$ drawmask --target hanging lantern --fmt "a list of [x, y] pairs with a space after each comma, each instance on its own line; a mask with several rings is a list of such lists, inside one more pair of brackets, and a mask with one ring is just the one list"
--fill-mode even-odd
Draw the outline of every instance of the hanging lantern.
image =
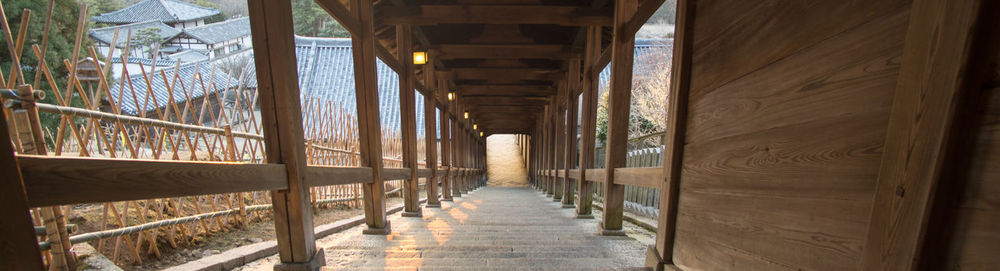
[[417, 65], [421, 65], [426, 64], [427, 60], [428, 60], [426, 52], [413, 52], [413, 64]]

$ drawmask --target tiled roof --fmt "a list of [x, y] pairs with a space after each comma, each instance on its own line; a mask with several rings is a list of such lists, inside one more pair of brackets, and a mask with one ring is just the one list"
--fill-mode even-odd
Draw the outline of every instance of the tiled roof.
[[[152, 66], [153, 60], [148, 58], [136, 57], [128, 57], [127, 63], [136, 64], [141, 64], [147, 66]], [[174, 60], [163, 59], [161, 58], [156, 60], [156, 66], [170, 66], [175, 64]], [[121, 58], [117, 57], [112, 58], [112, 63], [119, 64], [122, 62]], [[133, 72], [135, 71], [130, 71]]]
[[[350, 38], [326, 38], [296, 37], [295, 39], [300, 91], [303, 100], [315, 98], [327, 101], [331, 101], [342, 106], [349, 112], [356, 114], [356, 104], [353, 57]], [[400, 130], [400, 120], [398, 74], [380, 60], [376, 60], [376, 68], [380, 109], [380, 114], [383, 130]], [[422, 127], [423, 119], [418, 116], [417, 127]], [[422, 95], [417, 95], [417, 104], [422, 104]]]
[[176, 60], [178, 59], [182, 61], [182, 63], [186, 63], [199, 61], [208, 60], [208, 56], [196, 50], [184, 50], [184, 51], [177, 53], [169, 55], [170, 58]]
[[125, 42], [130, 30], [133, 36], [137, 34], [139, 31], [147, 29], [159, 29], [159, 33], [161, 38], [164, 42], [176, 36], [182, 32], [157, 20], [150, 20], [141, 22], [93, 29], [89, 30], [89, 35], [94, 39], [107, 44], [111, 44], [115, 31], [118, 30], [119, 34], [117, 42], [117, 48], [124, 48], [127, 43]]
[[102, 23], [119, 24], [124, 24], [140, 22], [151, 20], [159, 20], [165, 23], [174, 23], [192, 21], [209, 17], [216, 15], [220, 13], [218, 9], [203, 7], [193, 4], [181, 1], [173, 0], [144, 0], [137, 3], [119, 10], [95, 16], [91, 20]]
[[[340, 106], [351, 114], [356, 114], [356, 101], [353, 68], [353, 58], [351, 44], [351, 40], [347, 38], [320, 38], [295, 36], [297, 67], [301, 100], [304, 102], [311, 99], [318, 99], [322, 101], [329, 101]], [[376, 63], [381, 122], [384, 130], [401, 130], [400, 119], [398, 77], [397, 73], [381, 61], [377, 59]], [[418, 134], [422, 135], [423, 120], [422, 111], [423, 97], [417, 93], [416, 100], [418, 113], [417, 120]], [[250, 67], [252, 78], [250, 85], [256, 86], [256, 80], [255, 71]], [[254, 66], [252, 60], [249, 66]]]
[[233, 39], [250, 35], [250, 26], [248, 17], [242, 17], [196, 27], [184, 29], [182, 32], [186, 35], [192, 38], [207, 44], [213, 44]]
[[[201, 62], [181, 66], [177, 71], [179, 78], [176, 83], [172, 82], [174, 79], [175, 69], [171, 67], [158, 69], [163, 71], [174, 87], [183, 85], [187, 88], [173, 87], [173, 101], [179, 103], [236, 87], [238, 82], [207, 62]], [[171, 94], [163, 80], [163, 76], [151, 76], [151, 87], [147, 87], [145, 79], [139, 71], [130, 71], [131, 76], [126, 81], [116, 82], [110, 90], [112, 99], [120, 106], [123, 114], [138, 115], [140, 107], [146, 112], [169, 105]], [[202, 79], [206, 88], [203, 90], [200, 86], [192, 87], [192, 81], [195, 77], [195, 73], [199, 75]], [[153, 94], [147, 99], [146, 94], [151, 89]]]

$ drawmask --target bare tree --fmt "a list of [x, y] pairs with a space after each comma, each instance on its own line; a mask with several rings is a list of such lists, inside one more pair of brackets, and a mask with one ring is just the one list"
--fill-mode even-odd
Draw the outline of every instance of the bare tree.
[[657, 49], [649, 49], [649, 54], [636, 59], [641, 62], [635, 66], [648, 72], [636, 73], [634, 74], [632, 90], [632, 114], [649, 121], [652, 125], [654, 131], [642, 131], [637, 127], [638, 132], [646, 132], [644, 133], [664, 131], [666, 124], [666, 112], [672, 60], [672, 46], [667, 46], [663, 47], [653, 47]]

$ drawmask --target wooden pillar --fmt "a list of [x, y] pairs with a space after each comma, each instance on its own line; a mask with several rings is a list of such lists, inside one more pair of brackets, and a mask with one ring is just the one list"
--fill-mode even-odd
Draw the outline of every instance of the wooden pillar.
[[565, 124], [564, 155], [564, 188], [563, 208], [574, 208], [575, 194], [574, 185], [574, 178], [571, 177], [570, 170], [576, 168], [576, 160], [578, 156], [577, 149], [577, 129], [578, 99], [579, 95], [577, 91], [579, 87], [580, 67], [580, 59], [571, 59], [567, 83], [568, 90], [566, 95], [567, 111]]
[[367, 229], [362, 232], [366, 234], [387, 234], [391, 232], [391, 227], [386, 217], [384, 187], [381, 175], [383, 171], [379, 103], [376, 74], [375, 43], [373, 31], [373, 4], [371, 0], [352, 0], [351, 10], [359, 23], [359, 33], [352, 33], [352, 40], [358, 124], [358, 131], [360, 151], [362, 166], [372, 168], [373, 176], [373, 183], [362, 184], [362, 189]]
[[[537, 176], [537, 160], [535, 156], [537, 156], [537, 140], [526, 140], [527, 148], [531, 150], [529, 152], [526, 156], [528, 160], [527, 162], [528, 164], [529, 180], [533, 188], [537, 189], [539, 188]], [[536, 123], [535, 127], [531, 133], [531, 139], [535, 139], [539, 138], [538, 133], [538, 126]]]
[[[41, 130], [40, 122], [35, 102], [35, 96], [31, 85], [18, 85], [17, 93], [21, 100], [20, 108], [10, 111], [12, 115], [10, 119], [14, 121], [16, 134], [23, 154], [47, 155], [47, 150]], [[66, 219], [63, 214], [61, 206], [41, 207], [39, 214], [44, 222], [46, 238], [51, 243], [49, 270], [76, 270], [76, 256], [71, 250], [72, 245], [68, 238], [69, 234], [65, 229]]]
[[[464, 160], [465, 168], [474, 168], [471, 157], [472, 153], [471, 126], [471, 120], [467, 120], [466, 125], [464, 131], [463, 140], [464, 138], [463, 146], [464, 154], [463, 156]], [[463, 193], [468, 193], [470, 190], [470, 183], [474, 172], [469, 172], [465, 177], [463, 181]]]
[[[440, 127], [441, 149], [441, 162], [445, 170], [442, 174], [441, 181], [441, 187], [442, 201], [451, 201], [453, 200], [450, 187], [453, 173], [451, 159], [451, 138], [450, 133], [451, 119], [449, 111], [449, 107], [450, 101], [446, 101], [446, 104], [441, 105], [439, 118], [441, 123]], [[442, 86], [446, 86], [442, 79], [439, 83]], [[446, 92], [448, 90], [444, 88]]]
[[412, 44], [412, 30], [410, 25], [396, 25], [397, 53], [400, 63], [403, 67], [403, 71], [398, 73], [401, 126], [402, 130], [402, 159], [403, 167], [409, 169], [410, 177], [404, 181], [404, 187], [403, 191], [404, 203], [403, 217], [422, 217], [422, 211], [419, 205], [419, 196], [417, 170], [419, 166], [417, 162], [416, 117], [414, 71]]
[[580, 166], [580, 177], [578, 189], [579, 200], [576, 211], [576, 218], [593, 218], [592, 210], [593, 194], [593, 182], [586, 181], [586, 170], [594, 167], [594, 163], [596, 132], [596, 115], [598, 103], [597, 92], [600, 68], [596, 64], [601, 48], [601, 27], [589, 26], [586, 35], [584, 62], [585, 73], [583, 77], [581, 128]]
[[545, 193], [545, 180], [541, 173], [544, 168], [544, 144], [546, 136], [544, 132], [545, 122], [545, 114], [543, 109], [542, 117], [537, 125], [536, 124], [535, 136], [538, 140], [533, 142], [534, 154], [533, 160], [535, 169], [533, 173], [537, 188], [541, 192]]
[[280, 263], [275, 266], [275, 270], [317, 270], [325, 264], [324, 253], [316, 249], [309, 189], [304, 180], [307, 163], [305, 157], [304, 140], [295, 57], [291, 3], [286, 1], [247, 0], [252, 31], [263, 131], [267, 162], [273, 164], [284, 164], [287, 172], [288, 190], [271, 191], [275, 226]]
[[553, 197], [555, 196], [556, 184], [556, 177], [551, 174], [556, 167], [556, 151], [557, 153], [556, 144], [557, 137], [556, 134], [557, 129], [556, 126], [556, 117], [558, 110], [558, 104], [557, 99], [552, 99], [549, 106], [548, 114], [546, 132], [548, 133], [546, 145], [546, 153], [547, 163], [545, 169], [546, 169], [548, 185], [547, 186], [547, 194]]
[[[960, 181], [953, 174], [956, 161], [961, 161], [962, 152], [955, 149], [962, 141], [970, 137], [959, 126], [965, 116], [963, 105], [982, 91], [981, 76], [995, 77], [982, 69], [996, 63], [979, 64], [985, 58], [993, 58], [996, 54], [976, 55], [976, 48], [990, 46], [987, 42], [997, 38], [988, 36], [996, 25], [983, 23], [995, 16], [997, 4], [981, 0], [915, 0], [912, 6], [901, 65], [892, 104], [870, 221], [862, 259], [862, 270], [903, 270], [936, 269], [935, 267], [918, 265], [945, 261], [933, 252], [936, 248], [925, 242], [928, 235], [939, 234], [928, 231], [932, 210], [936, 204], [948, 210], [960, 202], [947, 194], [937, 195], [944, 182]], [[983, 257], [996, 249], [992, 247], [967, 247]]]
[[[425, 188], [427, 195], [426, 207], [431, 208], [440, 208], [441, 206], [438, 194], [438, 185], [439, 173], [437, 169], [437, 136], [436, 113], [437, 100], [435, 95], [425, 95], [424, 101], [425, 101], [424, 107], [425, 131], [426, 167], [430, 170], [431, 176], [427, 178]], [[429, 64], [425, 68], [425, 73], [428, 73], [425, 83], [430, 86], [434, 87], [433, 64]], [[437, 93], [436, 88], [432, 88], [431, 93]]]
[[0, 154], [0, 175], [3, 175], [3, 180], [0, 184], [0, 208], [0, 258], [0, 269], [9, 270], [30, 270], [39, 271], [44, 270], [42, 259], [27, 202], [26, 194], [21, 173], [14, 154], [14, 150], [10, 136], [7, 120], [6, 110], [0, 110], [3, 115], [0, 119]]
[[656, 234], [655, 244], [650, 246], [647, 251], [646, 266], [659, 270], [664, 270], [666, 264], [673, 264], [673, 246], [676, 228], [680, 175], [683, 165], [682, 161], [685, 137], [687, 105], [691, 74], [691, 47], [692, 41], [690, 37], [693, 18], [692, 0], [678, 0], [675, 40], [672, 62], [671, 83], [667, 97], [670, 97], [666, 115], [667, 123], [664, 141], [665, 148], [663, 164], [663, 171], [664, 185], [660, 191], [660, 212]]
[[617, 0], [615, 4], [614, 31], [612, 46], [611, 79], [608, 107], [608, 132], [606, 150], [606, 175], [603, 219], [599, 225], [601, 235], [625, 235], [622, 226], [624, 199], [624, 186], [619, 184], [615, 183], [614, 173], [615, 169], [625, 167], [627, 151], [628, 127], [630, 110], [631, 88], [634, 46], [634, 33], [622, 27], [633, 17], [637, 9], [637, 0]]
[[[451, 147], [454, 167], [459, 168], [464, 168], [461, 157], [461, 140], [462, 138], [461, 125], [463, 117], [463, 112], [459, 107], [456, 102], [451, 102], [454, 109], [454, 119], [451, 131], [452, 135]], [[464, 172], [460, 171], [452, 179], [452, 197], [462, 197], [461, 188], [461, 179]]]
[[555, 99], [555, 107], [554, 123], [553, 127], [554, 135], [553, 149], [554, 163], [552, 170], [554, 184], [553, 186], [554, 192], [553, 201], [558, 202], [562, 200], [566, 184], [565, 178], [558, 177], [557, 171], [562, 170], [565, 164], [565, 140], [566, 142], [565, 125], [566, 108], [562, 103], [567, 95], [567, 82], [564, 81], [559, 84], [559, 93]]
[[[468, 162], [469, 166], [467, 167], [474, 169], [478, 167], [475, 161], [476, 150], [475, 147], [475, 137], [471, 134], [475, 131], [470, 128], [467, 129], [466, 137], [467, 141], [465, 145], [467, 149], [466, 154], [466, 158]], [[472, 185], [478, 173], [472, 172], [467, 176], [465, 188], [467, 192], [472, 191], [474, 186]], [[470, 123], [470, 125], [466, 127], [472, 127]]]

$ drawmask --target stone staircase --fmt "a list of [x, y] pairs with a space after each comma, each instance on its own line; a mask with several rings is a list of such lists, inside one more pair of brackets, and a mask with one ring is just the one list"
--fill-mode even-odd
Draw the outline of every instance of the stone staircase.
[[464, 195], [453, 202], [443, 202], [441, 209], [424, 208], [423, 218], [409, 218], [396, 215], [390, 216], [392, 235], [361, 235], [361, 226], [318, 240], [317, 245], [325, 249], [328, 270], [520, 270], [642, 270], [646, 246], [630, 237], [597, 236], [596, 219], [573, 219], [574, 209], [561, 209], [559, 204], [529, 188], [507, 188], [487, 187]]

